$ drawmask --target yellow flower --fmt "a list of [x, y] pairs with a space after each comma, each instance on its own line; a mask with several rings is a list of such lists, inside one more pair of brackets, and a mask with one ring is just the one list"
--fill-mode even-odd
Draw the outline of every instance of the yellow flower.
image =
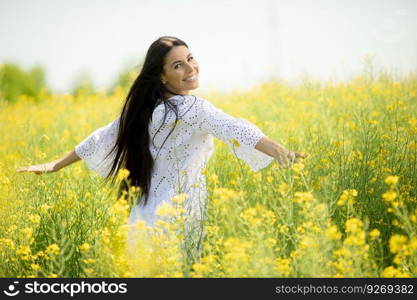
[[343, 192], [341, 196], [339, 198], [337, 202], [337, 205], [342, 206], [345, 204], [347, 197], [347, 193]]
[[218, 176], [217, 175], [213, 173], [213, 174], [210, 175], [209, 178], [210, 181], [214, 183], [212, 184], [218, 184], [219, 182]]
[[91, 246], [87, 243], [84, 243], [78, 247], [81, 252], [90, 250]]
[[27, 246], [19, 245], [19, 246], [16, 251], [16, 254], [24, 256], [29, 255], [31, 253], [31, 249]]
[[92, 264], [96, 262], [96, 260], [91, 258], [87, 258], [89, 259], [83, 259], [83, 262], [87, 264]]
[[49, 245], [45, 251], [47, 253], [53, 255], [58, 255], [60, 251], [60, 250], [59, 246], [55, 243], [50, 245]]
[[210, 270], [209, 266], [203, 264], [197, 263], [196, 263], [192, 265], [193, 271], [191, 277], [195, 277], [193, 278], [200, 277], [204, 277], [203, 274], [206, 273], [210, 272]]
[[10, 226], [7, 231], [10, 232], [12, 232], [16, 230], [17, 228], [17, 226], [13, 224], [13, 225]]
[[36, 257], [40, 257], [41, 258], [45, 257], [45, 253], [42, 251], [40, 251], [36, 253], [35, 256]]
[[348, 245], [357, 246], [361, 246], [365, 244], [365, 233], [364, 231], [360, 231], [354, 234], [348, 235], [346, 239], [344, 240], [344, 244]]
[[337, 226], [336, 225], [332, 225], [327, 229], [325, 233], [326, 237], [330, 240], [339, 240], [341, 238], [341, 234], [338, 230]]
[[171, 201], [174, 203], [180, 204], [184, 203], [185, 200], [189, 195], [185, 193], [180, 193], [182, 194], [179, 194], [171, 198]]
[[390, 267], [385, 268], [382, 273], [382, 277], [389, 278], [409, 278], [410, 276], [406, 272], [402, 272], [402, 271], [392, 266], [388, 266]]
[[293, 202], [298, 203], [306, 203], [314, 200], [314, 199], [313, 195], [309, 192], [295, 192]]
[[338, 249], [333, 251], [333, 256], [336, 257], [351, 257], [352, 255], [351, 251], [345, 247], [340, 247], [342, 248], [338, 248]]
[[345, 224], [346, 232], [358, 233], [358, 232], [362, 230], [363, 223], [362, 222], [362, 221], [357, 218], [350, 218], [352, 219], [348, 219]]
[[236, 147], [240, 147], [240, 146], [239, 142], [235, 139], [233, 137], [232, 142], [232, 144]]
[[289, 227], [287, 225], [283, 224], [284, 225], [279, 225], [278, 227], [280, 232], [283, 233], [287, 233], [289, 231]]
[[382, 196], [385, 201], [390, 202], [394, 200], [397, 196], [397, 193], [394, 191], [387, 191], [389, 192], [385, 192]]
[[301, 173], [301, 172], [304, 168], [304, 164], [300, 162], [296, 163], [294, 163], [292, 167], [292, 171], [293, 170], [297, 173]]
[[36, 214], [34, 215], [29, 215], [29, 219], [32, 223], [37, 224], [41, 223], [40, 222], [40, 216]]
[[314, 207], [314, 212], [318, 215], [323, 215], [323, 213], [325, 213], [327, 207], [326, 204], [322, 203], [319, 204]]
[[136, 186], [131, 186], [130, 189], [131, 192], [134, 193], [138, 192], [139, 190], [140, 189]]
[[242, 212], [239, 216], [251, 225], [273, 225], [275, 221], [275, 215], [272, 211], [268, 210], [263, 206], [259, 204], [256, 204], [255, 207], [250, 207]]
[[176, 211], [174, 207], [168, 203], [163, 203], [163, 204], [159, 206], [156, 210], [156, 214], [159, 216], [174, 216], [176, 215]]
[[302, 236], [299, 243], [299, 247], [302, 249], [304, 249], [309, 248], [309, 249], [313, 246], [314, 242], [313, 238], [309, 236]]
[[42, 138], [45, 139], [47, 141], [49, 141], [49, 137], [45, 134], [44, 133], [41, 137], [42, 140]]
[[4, 244], [7, 248], [11, 248], [14, 249], [15, 245], [14, 241], [10, 239], [6, 238], [0, 238], [0, 247], [1, 249], [1, 244]]
[[265, 246], [269, 248], [272, 248], [276, 243], [277, 242], [276, 239], [272, 238], [268, 238], [263, 242], [265, 242]]
[[417, 250], [417, 237], [413, 237], [410, 241], [408, 245], [408, 246], [412, 253], [413, 252]]
[[40, 211], [44, 213], [45, 213], [50, 209], [53, 207], [47, 204], [43, 204], [42, 206], [41, 204]]
[[130, 172], [128, 169], [123, 168], [121, 169], [120, 169], [117, 175], [116, 179], [117, 181], [121, 181], [129, 176]]
[[232, 189], [224, 188], [215, 188], [213, 191], [213, 202], [214, 204], [218, 204], [220, 205], [230, 201], [234, 201], [238, 199], [240, 199], [245, 196], [245, 192], [241, 191], [237, 191]]
[[393, 185], [397, 184], [399, 177], [400, 176], [389, 176], [385, 179], [385, 183], [391, 185]]
[[245, 220], [251, 225], [256, 225], [261, 224], [262, 219], [255, 216], [257, 216], [257, 212], [255, 208], [251, 207], [247, 209], [240, 214], [240, 217]]
[[27, 238], [31, 238], [33, 233], [33, 229], [29, 227], [24, 227], [26, 228], [21, 229], [21, 232], [26, 235]]
[[408, 238], [406, 236], [397, 234], [395, 234], [390, 238], [389, 243], [390, 250], [392, 253], [396, 253], [402, 250], [407, 243]]
[[40, 270], [40, 268], [39, 264], [31, 264], [31, 268], [36, 271]]
[[380, 236], [380, 231], [377, 229], [373, 229], [373, 230], [369, 232], [369, 235], [372, 240], [374, 240]]
[[211, 236], [216, 235], [219, 231], [219, 227], [214, 225], [214, 226], [209, 225], [206, 227], [207, 235]]
[[344, 190], [342, 194], [338, 200], [337, 205], [342, 206], [346, 203], [346, 200], [349, 204], [353, 204], [354, 200], [354, 196], [355, 198], [358, 194], [357, 190], [353, 189], [346, 189], [348, 190]]
[[277, 258], [275, 261], [275, 267], [276, 271], [288, 277], [291, 271], [291, 260], [286, 258]]
[[[225, 252], [224, 259], [227, 265], [240, 265], [243, 263], [247, 263], [250, 259], [250, 255], [246, 251], [252, 247], [251, 242], [232, 237], [230, 237], [223, 242], [224, 250]], [[233, 272], [233, 269], [229, 270]]]
[[278, 188], [278, 192], [282, 194], [283, 195], [287, 194], [288, 193], [290, 189], [289, 185], [285, 183], [280, 183], [282, 184], [279, 184]]

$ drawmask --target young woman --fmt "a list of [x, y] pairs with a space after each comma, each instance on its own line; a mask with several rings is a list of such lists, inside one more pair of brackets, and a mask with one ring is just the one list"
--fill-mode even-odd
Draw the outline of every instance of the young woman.
[[[208, 101], [190, 94], [190, 91], [199, 87], [199, 65], [185, 42], [175, 37], [163, 36], [152, 43], [146, 55], [142, 70], [134, 82], [127, 96], [119, 117], [107, 125], [98, 129], [76, 146], [74, 150], [61, 158], [49, 163], [19, 168], [17, 172], [33, 172], [37, 174], [53, 172], [81, 159], [85, 161], [88, 167], [107, 179], [113, 178], [122, 167], [128, 169], [130, 173], [127, 179], [134, 186], [140, 187], [141, 195], [131, 211], [129, 223], [134, 224], [139, 220], [144, 220], [152, 228], [157, 217], [155, 213], [158, 206], [165, 202], [169, 203], [172, 197], [181, 193], [189, 195], [184, 204], [187, 212], [186, 225], [186, 235], [196, 252], [200, 254], [203, 232], [201, 224], [205, 216], [206, 202], [206, 179], [202, 171], [205, 167], [213, 151], [213, 136], [225, 142], [236, 156], [246, 162], [253, 171], [257, 171], [267, 166], [275, 159], [281, 167], [287, 167], [289, 163], [297, 162], [297, 158], [304, 158], [308, 155], [290, 151], [283, 146], [266, 137], [258, 127], [244, 119], [232, 117], [213, 105]], [[127, 189], [127, 185], [122, 185], [121, 190]]]

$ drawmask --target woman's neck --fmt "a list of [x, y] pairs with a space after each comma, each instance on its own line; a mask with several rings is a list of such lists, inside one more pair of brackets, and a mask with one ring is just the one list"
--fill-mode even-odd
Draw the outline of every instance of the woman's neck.
[[175, 96], [179, 94], [185, 96], [189, 94], [187, 93], [183, 93], [173, 94], [169, 92], [166, 92], [164, 95], [165, 98], [167, 99], [171, 97]]

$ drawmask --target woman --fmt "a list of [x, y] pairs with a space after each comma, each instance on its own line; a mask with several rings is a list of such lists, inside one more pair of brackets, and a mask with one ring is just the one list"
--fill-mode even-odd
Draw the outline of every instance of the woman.
[[[187, 212], [186, 236], [196, 251], [196, 255], [200, 254], [203, 232], [201, 225], [205, 215], [206, 201], [206, 179], [203, 172], [213, 150], [213, 135], [227, 144], [236, 156], [244, 161], [255, 171], [265, 167], [274, 159], [283, 167], [308, 155], [290, 151], [265, 136], [260, 129], [245, 119], [232, 117], [205, 100], [189, 94], [190, 90], [198, 88], [199, 65], [190, 52], [186, 43], [176, 37], [164, 36], [153, 42], [148, 51], [141, 71], [131, 87], [119, 117], [107, 125], [98, 129], [76, 146], [73, 151], [61, 158], [49, 163], [19, 168], [17, 172], [33, 172], [37, 174], [53, 172], [81, 159], [85, 161], [88, 167], [107, 179], [113, 178], [121, 168], [126, 168], [130, 173], [127, 179], [131, 185], [140, 187], [141, 196], [131, 211], [129, 223], [134, 224], [139, 220], [144, 220], [152, 228], [157, 217], [155, 213], [157, 207], [165, 202], [170, 203], [173, 196], [183, 193], [189, 195], [184, 204]], [[128, 187], [124, 184], [119, 188], [125, 191]]]

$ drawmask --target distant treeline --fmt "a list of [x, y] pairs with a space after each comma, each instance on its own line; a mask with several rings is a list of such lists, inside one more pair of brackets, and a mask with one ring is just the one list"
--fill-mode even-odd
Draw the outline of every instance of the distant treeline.
[[[25, 70], [16, 63], [7, 62], [7, 63], [0, 64], [0, 101], [15, 102], [19, 99], [20, 96], [26, 96], [31, 98], [35, 101], [41, 101], [46, 95], [50, 95], [53, 91], [47, 85], [45, 78], [45, 70], [40, 66], [35, 66], [28, 70]], [[118, 86], [126, 90], [132, 83], [138, 70], [134, 70], [131, 68], [125, 67], [118, 75], [107, 91], [110, 95]], [[88, 76], [84, 76], [77, 79], [70, 90], [70, 93], [75, 96], [95, 94], [96, 88], [91, 80]]]

